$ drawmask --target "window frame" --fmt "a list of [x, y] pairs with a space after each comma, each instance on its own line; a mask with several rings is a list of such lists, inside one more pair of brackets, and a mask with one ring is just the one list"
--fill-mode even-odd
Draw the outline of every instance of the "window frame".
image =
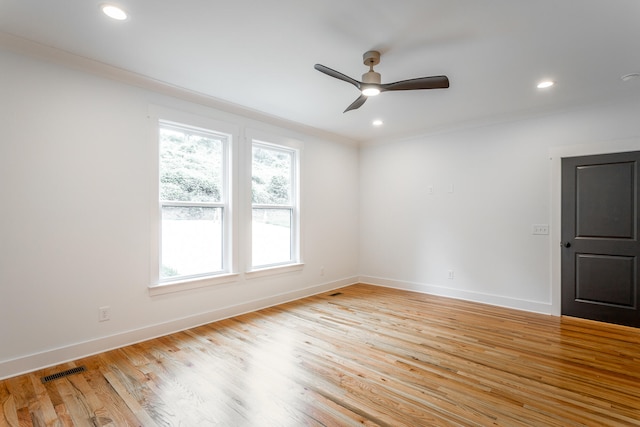
[[169, 283], [179, 281], [196, 280], [200, 278], [217, 276], [228, 272], [229, 253], [227, 249], [229, 245], [229, 231], [226, 225], [229, 208], [229, 153], [229, 146], [232, 136], [224, 133], [160, 119], [158, 123], [159, 133], [163, 130], [171, 130], [190, 135], [196, 135], [207, 138], [211, 137], [221, 140], [222, 145], [220, 177], [221, 175], [220, 201], [216, 202], [162, 200], [158, 194], [159, 205], [161, 216], [161, 226], [159, 254], [161, 268], [163, 263], [163, 244], [162, 240], [164, 233], [162, 228], [164, 208], [180, 207], [191, 208], [206, 208], [221, 209], [221, 257], [219, 270], [190, 274], [185, 274], [173, 277], [159, 277], [159, 283]]
[[[150, 265], [151, 281], [149, 289], [151, 295], [155, 295], [219, 284], [237, 280], [238, 276], [237, 261], [237, 224], [234, 206], [237, 198], [236, 180], [237, 151], [236, 147], [239, 131], [237, 126], [198, 115], [158, 107], [150, 106], [149, 118], [153, 129], [154, 154], [155, 161], [152, 170], [154, 192], [152, 190], [152, 234], [151, 238], [152, 258]], [[223, 142], [223, 154], [222, 193], [220, 202], [186, 202], [166, 201], [160, 200], [160, 130], [163, 126], [180, 130], [184, 130], [199, 134], [224, 137], [227, 141]], [[162, 257], [162, 209], [164, 207], [197, 206], [223, 208], [221, 216], [222, 224], [222, 269], [219, 271], [165, 278], [160, 277]]]
[[[243, 156], [246, 160], [246, 192], [247, 218], [245, 230], [246, 236], [244, 240], [246, 249], [246, 277], [250, 278], [301, 270], [303, 267], [301, 197], [302, 180], [301, 176], [303, 147], [301, 142], [296, 139], [272, 135], [252, 130], [246, 130], [246, 148]], [[253, 181], [253, 149], [254, 145], [268, 149], [290, 153], [292, 161], [291, 174], [291, 192], [289, 205], [254, 204], [252, 199]], [[291, 209], [291, 234], [290, 238], [291, 258], [287, 261], [263, 265], [253, 265], [253, 210], [262, 208], [271, 209]]]

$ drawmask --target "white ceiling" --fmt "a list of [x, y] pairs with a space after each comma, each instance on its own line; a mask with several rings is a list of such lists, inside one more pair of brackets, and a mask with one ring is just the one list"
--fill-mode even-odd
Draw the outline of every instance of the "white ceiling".
[[[118, 22], [106, 18], [100, 11], [101, 0], [0, 0], [0, 31], [110, 65], [273, 116], [340, 135], [359, 142], [387, 140], [407, 135], [490, 121], [510, 120], [530, 114], [543, 114], [588, 103], [613, 102], [640, 96], [640, 80], [623, 82], [620, 76], [640, 71], [640, 0], [321, 0], [313, 2], [298, 0], [114, 0], [130, 14], [128, 21]], [[362, 53], [373, 48], [382, 51], [382, 61], [375, 69], [382, 74], [382, 83], [418, 77], [445, 74], [452, 81], [450, 89], [384, 93], [368, 100], [359, 110], [341, 113], [359, 94], [355, 87], [317, 72], [313, 67], [317, 62], [358, 79], [367, 69], [362, 63]], [[557, 86], [542, 92], [534, 87], [540, 79], [555, 79]], [[370, 124], [377, 117], [386, 123], [377, 129]]]

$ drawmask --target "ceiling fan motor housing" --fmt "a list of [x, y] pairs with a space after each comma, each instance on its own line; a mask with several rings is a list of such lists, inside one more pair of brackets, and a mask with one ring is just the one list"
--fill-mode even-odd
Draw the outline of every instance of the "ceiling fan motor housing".
[[381, 82], [381, 74], [374, 71], [370, 71], [365, 73], [362, 76], [362, 82], [366, 84], [380, 84]]

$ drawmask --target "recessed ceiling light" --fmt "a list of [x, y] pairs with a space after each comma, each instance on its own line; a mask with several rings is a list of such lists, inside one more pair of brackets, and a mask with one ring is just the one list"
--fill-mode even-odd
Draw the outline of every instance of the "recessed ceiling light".
[[555, 83], [555, 82], [548, 80], [544, 81], [543, 81], [537, 84], [537, 88], [540, 89], [548, 88], [554, 85]]
[[113, 19], [122, 21], [127, 19], [127, 14], [124, 10], [119, 7], [109, 4], [105, 4], [101, 6], [101, 8], [104, 14]]
[[373, 126], [381, 126], [383, 125], [383, 121], [379, 119], [377, 119], [372, 122]]
[[640, 78], [640, 73], [631, 73], [621, 77], [622, 80], [626, 82]]

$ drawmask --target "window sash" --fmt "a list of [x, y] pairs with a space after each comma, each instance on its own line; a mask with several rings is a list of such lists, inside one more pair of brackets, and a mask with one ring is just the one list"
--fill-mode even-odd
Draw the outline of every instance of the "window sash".
[[[210, 140], [219, 145], [219, 152], [216, 150], [214, 158], [208, 157], [202, 158], [198, 157], [202, 162], [206, 163], [211, 162], [215, 163], [219, 162], [219, 172], [218, 176], [208, 176], [208, 178], [217, 178], [212, 181], [213, 185], [219, 186], [219, 196], [214, 200], [205, 200], [204, 203], [226, 203], [229, 183], [228, 178], [228, 164], [229, 160], [228, 155], [228, 147], [231, 136], [223, 133], [171, 122], [160, 120], [159, 125], [159, 132], [166, 131], [175, 132], [184, 136], [187, 141], [192, 137], [198, 137]], [[159, 169], [160, 179], [162, 179], [163, 167], [163, 141], [160, 137], [159, 144]], [[159, 189], [161, 196], [164, 190], [164, 185], [160, 182]], [[191, 190], [187, 190], [189, 196], [199, 198], [197, 194], [191, 194]], [[194, 203], [200, 202], [197, 200], [187, 200], [187, 202]], [[189, 156], [180, 150], [177, 150], [184, 155]], [[197, 175], [186, 177], [193, 179]], [[165, 200], [168, 201], [178, 201], [176, 200]], [[186, 190], [182, 188], [182, 193]], [[202, 179], [200, 177], [195, 179]]]
[[[256, 148], [281, 153], [290, 156], [290, 165], [289, 172], [287, 177], [289, 182], [288, 203], [276, 203], [270, 204], [252, 203], [252, 206], [260, 205], [267, 206], [287, 206], [294, 207], [297, 202], [297, 170], [298, 154], [297, 150], [264, 142], [253, 140], [251, 147], [251, 178], [253, 178], [253, 163], [254, 159], [253, 154], [253, 149]], [[251, 186], [253, 186], [253, 179], [251, 179]]]
[[[174, 282], [206, 277], [212, 277], [228, 273], [231, 267], [230, 228], [229, 208], [230, 186], [230, 147], [232, 135], [225, 133], [159, 119], [158, 125], [159, 133], [164, 129], [171, 131], [217, 140], [221, 142], [220, 177], [220, 196], [218, 201], [191, 201], [159, 200], [159, 214], [160, 222], [159, 226], [158, 257], [158, 283], [163, 284]], [[214, 225], [219, 235], [213, 242], [213, 246], [204, 248], [204, 252], [211, 251], [219, 256], [211, 265], [215, 267], [210, 269], [203, 268], [199, 271], [167, 276], [165, 266], [167, 248], [164, 246], [168, 237], [165, 233], [167, 225], [163, 218], [166, 208], [180, 208], [194, 208], [219, 209], [219, 224], [210, 224], [208, 228]], [[158, 154], [162, 156], [162, 151], [159, 138], [159, 149]], [[159, 196], [161, 193], [161, 185], [159, 181]]]
[[[291, 163], [287, 176], [289, 183], [289, 200], [285, 203], [251, 203], [252, 226], [251, 231], [251, 270], [267, 269], [273, 267], [284, 266], [294, 264], [299, 262], [300, 252], [299, 243], [300, 239], [299, 214], [298, 206], [299, 202], [298, 185], [299, 187], [299, 150], [282, 145], [260, 141], [261, 140], [251, 139], [251, 155], [250, 159], [251, 169], [250, 180], [249, 184], [253, 192], [254, 160], [254, 148], [260, 148], [266, 150], [287, 154], [290, 158]], [[253, 214], [258, 210], [285, 210], [289, 212], [289, 224], [288, 231], [289, 235], [286, 242], [288, 246], [288, 255], [285, 260], [283, 256], [280, 260], [268, 260], [266, 256], [256, 259], [256, 244], [265, 243], [256, 241], [256, 226]]]
[[[287, 265], [296, 262], [297, 247], [296, 246], [296, 229], [295, 212], [294, 208], [278, 206], [274, 207], [254, 207], [252, 209], [252, 267], [255, 269], [268, 268], [283, 265]], [[257, 211], [288, 211], [288, 223], [286, 229], [288, 233], [288, 239], [282, 240], [282, 229], [276, 228], [280, 225], [267, 222], [264, 223], [256, 222], [255, 215]], [[257, 228], [262, 228], [261, 236], [257, 232]], [[288, 256], [281, 256], [286, 252]], [[257, 237], [262, 237], [259, 241]], [[265, 248], [268, 244], [269, 248]]]
[[[225, 211], [223, 207], [183, 206], [163, 206], [161, 212], [161, 219], [162, 225], [160, 251], [160, 283], [217, 275], [224, 272], [225, 250], [225, 235], [224, 231], [225, 219]], [[165, 219], [166, 208], [194, 208], [192, 207], [210, 210], [209, 214], [213, 214], [213, 219]], [[165, 248], [166, 240], [174, 240], [170, 248]], [[175, 269], [175, 274], [170, 274], [170, 271]], [[195, 252], [193, 246], [199, 246]], [[172, 220], [172, 225], [168, 222]], [[169, 255], [165, 257], [167, 251]]]

